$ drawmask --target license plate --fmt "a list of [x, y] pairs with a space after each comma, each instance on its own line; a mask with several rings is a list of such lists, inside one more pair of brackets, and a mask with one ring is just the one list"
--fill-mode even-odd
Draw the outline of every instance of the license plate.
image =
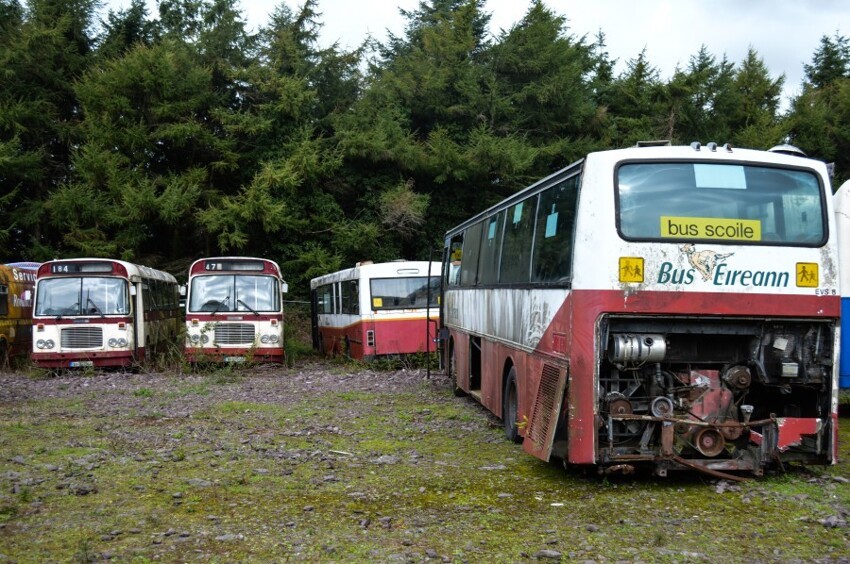
[[229, 362], [238, 363], [243, 362], [245, 361], [245, 357], [239, 356], [225, 356], [224, 359], [225, 362]]
[[93, 361], [71, 361], [70, 363], [70, 367], [74, 368], [79, 367], [93, 367], [94, 365]]

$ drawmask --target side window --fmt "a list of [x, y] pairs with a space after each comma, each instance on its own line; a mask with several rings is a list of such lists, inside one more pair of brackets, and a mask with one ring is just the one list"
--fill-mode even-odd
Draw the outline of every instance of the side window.
[[530, 271], [532, 246], [534, 231], [534, 218], [537, 206], [537, 195], [507, 208], [504, 238], [502, 247], [499, 282], [503, 284], [515, 284], [528, 283], [530, 279]]
[[568, 283], [571, 275], [571, 261], [578, 189], [578, 175], [564, 181], [548, 189], [540, 194], [540, 202], [537, 215], [533, 262], [532, 281], [546, 283]]
[[477, 281], [477, 272], [482, 235], [485, 222], [480, 222], [467, 229], [464, 235], [463, 260], [461, 266], [461, 278], [460, 282], [462, 286], [474, 286]]
[[460, 275], [463, 253], [463, 234], [457, 234], [450, 241], [448, 251], [448, 255], [445, 260], [446, 266], [446, 282], [448, 286], [458, 286], [460, 283]]
[[357, 280], [349, 280], [341, 283], [342, 303], [342, 308], [341, 312], [345, 314], [359, 314], [359, 307], [358, 284]]
[[152, 310], [152, 290], [149, 283], [147, 281], [142, 283], [143, 301], [143, 305], [144, 311], [148, 312]]
[[318, 313], [325, 314], [329, 314], [333, 313], [332, 285], [325, 285], [317, 289], [318, 299]]
[[491, 285], [498, 282], [500, 250], [502, 242], [502, 233], [504, 226], [504, 222], [505, 212], [503, 211], [485, 221], [480, 256], [478, 274], [478, 283], [486, 285]]

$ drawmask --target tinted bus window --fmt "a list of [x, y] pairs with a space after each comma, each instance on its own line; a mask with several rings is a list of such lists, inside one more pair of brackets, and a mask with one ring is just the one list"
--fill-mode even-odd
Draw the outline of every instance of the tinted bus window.
[[359, 315], [359, 304], [358, 281], [354, 280], [350, 280], [341, 282], [342, 306], [341, 313]]
[[540, 196], [535, 236], [533, 266], [533, 281], [547, 283], [564, 283], [570, 281], [572, 249], [577, 197], [578, 176], [566, 180], [544, 191]]
[[477, 278], [477, 269], [479, 261], [479, 253], [484, 223], [478, 223], [468, 228], [464, 234], [464, 238], [463, 259], [461, 265], [461, 269], [460, 282], [462, 286], [472, 286], [476, 284]]
[[534, 220], [537, 204], [537, 197], [535, 196], [512, 206], [507, 209], [506, 222], [500, 269], [500, 282], [504, 284], [525, 283], [529, 282], [530, 262], [534, 229]]
[[505, 212], [503, 211], [487, 220], [484, 225], [485, 226], [480, 254], [478, 280], [482, 284], [495, 284], [498, 280], [498, 274], [501, 244], [502, 244], [502, 234], [504, 223]]
[[463, 234], [461, 233], [452, 238], [449, 246], [446, 272], [447, 276], [447, 284], [451, 286], [456, 286], [460, 284], [460, 275], [463, 253]]

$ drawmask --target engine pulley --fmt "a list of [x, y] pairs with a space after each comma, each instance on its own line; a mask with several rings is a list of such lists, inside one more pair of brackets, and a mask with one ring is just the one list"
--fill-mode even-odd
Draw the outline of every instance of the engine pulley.
[[653, 416], [662, 418], [672, 416], [674, 407], [672, 400], [664, 396], [658, 396], [651, 401], [650, 410]]
[[723, 435], [718, 429], [710, 427], [706, 427], [699, 430], [694, 436], [694, 445], [701, 454], [707, 457], [714, 457], [723, 452], [726, 443]]

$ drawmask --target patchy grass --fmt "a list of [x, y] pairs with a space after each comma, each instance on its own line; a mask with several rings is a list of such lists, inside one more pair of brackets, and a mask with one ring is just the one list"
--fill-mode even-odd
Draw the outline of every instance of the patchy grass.
[[15, 561], [86, 561], [109, 557], [122, 561], [239, 561], [322, 560], [369, 561], [442, 559], [450, 561], [520, 561], [544, 550], [559, 551], [565, 559], [645, 561], [774, 561], [834, 559], [850, 554], [847, 526], [830, 526], [847, 519], [849, 503], [850, 420], [842, 420], [841, 463], [831, 468], [794, 469], [735, 486], [686, 472], [662, 479], [643, 476], [600, 478], [534, 459], [503, 438], [500, 426], [473, 401], [453, 397], [449, 383], [412, 377], [391, 386], [381, 385], [383, 374], [345, 372], [345, 366], [334, 364], [322, 374], [296, 373], [298, 367], [260, 376], [250, 370], [177, 377], [170, 376], [116, 377], [93, 393], [81, 375], [40, 383], [41, 396], [0, 403], [0, 559]]

